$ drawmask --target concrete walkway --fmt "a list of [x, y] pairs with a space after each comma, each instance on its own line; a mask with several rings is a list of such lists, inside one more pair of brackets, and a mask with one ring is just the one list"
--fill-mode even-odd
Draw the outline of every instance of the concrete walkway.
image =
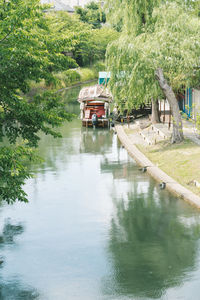
[[200, 146], [200, 135], [197, 131], [196, 127], [195, 126], [192, 122], [185, 120], [183, 120], [183, 130], [184, 136]]
[[[183, 122], [183, 131], [184, 137], [189, 139], [200, 146], [200, 136], [197, 131], [194, 124], [191, 122], [186, 120], [182, 120]], [[158, 123], [160, 124], [155, 124], [154, 127], [161, 131], [165, 135], [169, 137], [171, 136], [172, 132], [172, 126], [174, 125], [171, 125], [170, 130], [167, 123], [163, 124], [164, 123]]]
[[[149, 122], [147, 119], [143, 119], [140, 121], [135, 122], [137, 123], [130, 124], [130, 129], [137, 129], [139, 133], [143, 139], [148, 145], [152, 145], [155, 144], [161, 140], [168, 139], [171, 137], [172, 131], [172, 124], [170, 128], [169, 127], [168, 123], [159, 123], [152, 125], [151, 126]], [[200, 134], [198, 134], [197, 130], [192, 122], [185, 120], [183, 120], [183, 129], [184, 137], [189, 139], [195, 143], [200, 146]], [[146, 126], [144, 125], [145, 123], [146, 121]]]
[[200, 209], [200, 197], [195, 194], [180, 184], [152, 163], [134, 144], [138, 143], [138, 133], [131, 135], [127, 135], [125, 131], [124, 130], [124, 126], [120, 125], [116, 125], [115, 127], [118, 137], [131, 156], [133, 157], [140, 166], [145, 167], [146, 171], [160, 183], [164, 183], [167, 189], [182, 199], [183, 199], [188, 202], [192, 205]]

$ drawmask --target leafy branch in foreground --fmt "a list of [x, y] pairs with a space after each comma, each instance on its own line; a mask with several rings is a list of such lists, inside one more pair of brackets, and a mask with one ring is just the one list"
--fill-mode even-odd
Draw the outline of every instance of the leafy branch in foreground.
[[39, 0], [12, 0], [10, 1], [0, 1], [0, 199], [5, 200], [9, 203], [13, 203], [17, 200], [27, 202], [27, 197], [22, 188], [26, 179], [32, 177], [28, 163], [36, 158], [34, 151], [31, 147], [37, 147], [39, 139], [39, 132], [43, 132], [59, 138], [60, 134], [55, 130], [66, 120], [71, 120], [72, 115], [66, 112], [64, 105], [58, 95], [47, 93], [39, 95], [29, 101], [24, 95], [30, 88], [30, 84], [31, 80], [38, 82], [42, 80], [49, 82], [55, 81], [53, 73], [55, 71], [66, 70], [77, 65], [73, 59], [62, 54], [64, 50], [71, 49], [71, 37], [70, 33], [62, 38], [52, 35], [50, 30], [48, 21]]
[[36, 157], [33, 150], [31, 148], [23, 146], [10, 147], [1, 147], [0, 152], [0, 199], [5, 200], [10, 204], [15, 202], [16, 198], [20, 201], [27, 202], [27, 196], [22, 188], [25, 180], [31, 177], [27, 164], [25, 162], [36, 160]]

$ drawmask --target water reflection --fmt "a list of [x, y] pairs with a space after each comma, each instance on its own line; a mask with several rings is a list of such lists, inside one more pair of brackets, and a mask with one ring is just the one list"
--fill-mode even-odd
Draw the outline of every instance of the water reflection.
[[4, 245], [5, 244], [9, 244], [14, 243], [14, 238], [15, 236], [20, 234], [23, 233], [24, 229], [22, 224], [11, 224], [11, 220], [9, 219], [7, 219], [4, 225], [2, 235], [0, 235], [0, 246]]
[[3, 300], [32, 300], [39, 299], [39, 294], [33, 289], [29, 287], [24, 287], [19, 280], [12, 280], [7, 283], [0, 283], [0, 299]]
[[116, 161], [108, 161], [110, 160], [106, 157], [104, 157], [104, 158], [101, 162], [101, 172], [104, 173], [112, 173], [114, 179], [125, 179], [129, 181], [131, 181], [133, 180], [133, 176], [137, 176], [137, 179], [140, 175], [137, 168], [135, 166], [135, 169], [133, 163], [127, 162], [122, 163], [120, 160]]
[[107, 129], [98, 129], [86, 128], [82, 128], [81, 131], [81, 138], [80, 149], [80, 153], [90, 153], [101, 154], [105, 154], [105, 152], [109, 151], [112, 144], [112, 134], [109, 134], [109, 130]]
[[78, 96], [80, 91], [83, 87], [92, 85], [96, 83], [96, 80], [93, 81], [95, 82], [92, 82], [82, 85], [74, 87], [73, 88], [61, 91], [62, 98], [65, 103], [67, 106], [67, 111], [71, 113], [76, 114], [78, 117], [80, 114], [80, 106], [78, 102], [77, 103]]
[[[60, 128], [59, 131], [62, 135], [62, 138], [56, 138], [54, 140], [51, 136], [41, 135], [41, 139], [39, 143], [39, 156], [43, 159], [43, 163], [40, 162], [32, 167], [32, 170], [36, 173], [40, 172], [45, 174], [47, 169], [57, 171], [59, 167], [59, 162], [66, 164], [69, 160], [70, 155], [77, 155], [79, 151], [79, 143], [77, 146], [77, 136], [80, 137], [80, 126], [81, 128], [80, 120], [75, 119], [71, 122], [66, 122], [63, 127]], [[52, 147], [48, 147], [49, 144]], [[67, 148], [67, 153], [66, 151]]]
[[[41, 299], [50, 300], [124, 300], [165, 299], [198, 300], [200, 289], [199, 241], [200, 229], [199, 213], [182, 201], [177, 200], [165, 190], [159, 190], [156, 183], [145, 173], [138, 171], [138, 166], [118, 144], [117, 137], [107, 130], [82, 129], [80, 120], [74, 120], [61, 128], [62, 139], [43, 136], [39, 147], [40, 155], [46, 159], [44, 163], [33, 166], [36, 177], [27, 181], [25, 189], [29, 196], [29, 204], [16, 203], [14, 206], [3, 206], [1, 217], [0, 248], [3, 262], [0, 274], [0, 300], [26, 300]], [[71, 106], [74, 112], [80, 106], [76, 104]]]
[[[127, 194], [128, 202], [124, 199], [115, 199], [115, 213], [112, 219], [111, 223], [109, 247], [109, 253], [114, 270], [112, 288], [114, 287], [116, 294], [131, 295], [136, 297], [159, 298], [163, 295], [168, 288], [179, 285], [188, 279], [188, 274], [194, 271], [196, 262], [200, 229], [199, 221], [199, 217], [188, 226], [180, 216], [180, 211], [179, 202], [174, 199], [166, 192], [158, 193], [154, 184], [150, 184], [146, 195], [138, 192], [137, 184], [135, 184], [133, 190]], [[105, 285], [106, 294], [109, 294], [109, 288]]]
[[[66, 122], [59, 130], [63, 138], [57, 138], [53, 140], [51, 136], [46, 136], [45, 134], [41, 134], [41, 139], [39, 143], [39, 155], [44, 159], [43, 164], [39, 163], [34, 165], [32, 169], [36, 172], [44, 173], [47, 167], [52, 170], [57, 171], [57, 161], [61, 159], [64, 163], [68, 160], [69, 154], [78, 154], [79, 147], [73, 144], [77, 142], [77, 135], [79, 136], [81, 128], [81, 121], [79, 120], [80, 110], [80, 106], [77, 100], [80, 90], [83, 86], [78, 86], [71, 89], [61, 91], [60, 93], [62, 97], [63, 101], [66, 105], [67, 111], [75, 115], [73, 122]], [[66, 137], [71, 136], [71, 149], [66, 143]], [[67, 145], [68, 154], [67, 156], [65, 150]], [[51, 148], [46, 146], [51, 144], [52, 146]], [[87, 85], [83, 85], [86, 86], [89, 84], [85, 84]]]
[[[0, 277], [0, 299], [3, 300], [31, 300], [38, 299], [39, 295], [37, 291], [34, 289], [30, 287], [26, 287], [20, 280], [14, 277], [15, 278], [6, 278]], [[24, 231], [24, 227], [21, 223], [13, 224], [12, 225], [11, 219], [7, 219], [6, 221], [5, 219], [5, 223], [3, 226], [2, 233], [0, 236], [0, 248], [4, 248], [9, 245], [15, 244], [15, 237], [18, 235], [22, 234]], [[0, 267], [2, 268], [6, 262], [5, 258], [1, 256], [0, 259]]]

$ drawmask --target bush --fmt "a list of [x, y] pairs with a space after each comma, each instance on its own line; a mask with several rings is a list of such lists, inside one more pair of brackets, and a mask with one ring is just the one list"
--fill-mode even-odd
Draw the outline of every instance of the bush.
[[77, 70], [69, 69], [69, 70], [55, 74], [55, 76], [57, 80], [57, 85], [54, 87], [59, 88], [66, 88], [64, 87], [69, 86], [77, 82], [81, 81], [81, 77]]
[[100, 62], [96, 62], [93, 66], [93, 70], [94, 69], [96, 73], [103, 71], [107, 70], [106, 69], [105, 63], [101, 61]]
[[79, 73], [75, 70], [70, 70], [70, 69], [64, 72], [64, 73], [66, 84], [69, 83], [69, 84], [72, 83], [76, 82], [81, 80], [81, 77]]
[[94, 69], [84, 68], [80, 68], [82, 69], [78, 69], [80, 70], [78, 71], [81, 77], [81, 80], [82, 82], [90, 80], [97, 78], [98, 78], [98, 71], [97, 73]]

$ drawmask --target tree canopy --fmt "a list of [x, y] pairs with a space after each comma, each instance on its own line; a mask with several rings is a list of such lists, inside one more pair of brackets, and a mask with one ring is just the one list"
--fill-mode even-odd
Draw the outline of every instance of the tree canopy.
[[[88, 65], [96, 61], [105, 59], [105, 54], [108, 43], [112, 41], [118, 37], [117, 32], [111, 28], [107, 27], [99, 28], [95, 28], [87, 22], [83, 22], [81, 18], [77, 15], [70, 15], [66, 12], [53, 12], [47, 15], [48, 22], [51, 34], [58, 38], [62, 40], [67, 38], [71, 43], [67, 45], [65, 53], [70, 50], [73, 54], [73, 57], [76, 61], [79, 66], [83, 66]], [[98, 8], [100, 7], [96, 4], [95, 4]]]
[[[174, 1], [163, 3], [166, 1], [136, 1], [132, 0], [127, 2], [123, 0], [118, 10], [123, 11], [123, 29], [118, 40], [110, 44], [107, 51], [107, 61], [109, 69], [112, 73], [110, 84], [113, 93], [119, 105], [129, 109], [137, 107], [142, 103], [149, 102], [153, 99], [157, 99], [163, 96], [162, 91], [154, 74], [158, 68], [162, 69], [165, 78], [175, 93], [179, 90], [189, 86], [195, 86], [199, 80], [199, 71], [198, 71], [200, 52], [199, 36], [200, 28], [200, 21], [193, 6], [189, 1], [183, 5]], [[107, 5], [113, 2], [108, 0]]]
[[83, 8], [79, 6], [76, 7], [75, 11], [77, 15], [79, 15], [81, 21], [82, 21], [91, 25], [92, 25], [93, 28], [101, 28], [101, 24], [106, 22], [106, 15], [104, 11], [102, 10], [101, 5], [94, 1], [92, 1]]
[[[109, 41], [118, 37], [113, 29], [94, 29], [93, 24], [83, 23], [78, 15], [71, 16], [65, 12], [52, 12], [48, 6], [41, 5], [39, 0], [11, 0], [0, 2], [0, 118], [0, 199], [12, 203], [17, 200], [22, 201], [27, 201], [27, 197], [22, 187], [26, 179], [30, 177], [29, 161], [36, 159], [33, 148], [37, 147], [40, 138], [38, 133], [42, 132], [57, 137], [61, 135], [55, 130], [66, 120], [71, 120], [72, 115], [68, 113], [58, 94], [49, 92], [41, 93], [31, 98], [27, 96], [33, 82], [39, 83], [43, 79], [49, 85], [57, 82], [56, 74], [82, 65], [86, 65], [100, 59], [104, 59], [107, 45]], [[87, 9], [101, 12], [92, 3]]]
[[48, 23], [39, 0], [14, 0], [10, 1], [1, 1], [0, 6], [0, 115], [0, 198], [12, 203], [17, 199], [20, 201], [28, 201], [22, 187], [25, 179], [30, 177], [31, 175], [26, 162], [34, 158], [34, 151], [29, 147], [36, 147], [39, 140], [38, 132], [42, 131], [46, 134], [50, 134], [56, 137], [60, 135], [54, 129], [61, 125], [64, 120], [71, 120], [71, 115], [67, 113], [62, 103], [58, 97], [49, 93], [42, 94], [28, 101], [24, 95], [30, 89], [30, 80], [39, 81], [42, 79], [49, 81], [54, 80], [53, 71], [58, 70], [66, 69], [77, 66], [76, 62], [71, 58], [63, 55], [62, 51], [67, 48], [71, 49], [71, 35], [65, 36], [61, 39], [51, 35], [49, 28]]
[[141, 103], [155, 99], [162, 95], [155, 77], [155, 70], [159, 67], [163, 68], [166, 77], [176, 91], [184, 86], [197, 85], [199, 78], [195, 72], [195, 66], [198, 67], [200, 48], [198, 31], [199, 33], [200, 25], [198, 18], [186, 12], [180, 7], [175, 4], [171, 4], [166, 7], [165, 5], [155, 9], [153, 17], [155, 21], [148, 28], [148, 30], [138, 35], [121, 34], [119, 39], [109, 45], [107, 53], [107, 61], [112, 73], [111, 88], [117, 96], [119, 102], [124, 101], [126, 108], [131, 107], [136, 107]]

